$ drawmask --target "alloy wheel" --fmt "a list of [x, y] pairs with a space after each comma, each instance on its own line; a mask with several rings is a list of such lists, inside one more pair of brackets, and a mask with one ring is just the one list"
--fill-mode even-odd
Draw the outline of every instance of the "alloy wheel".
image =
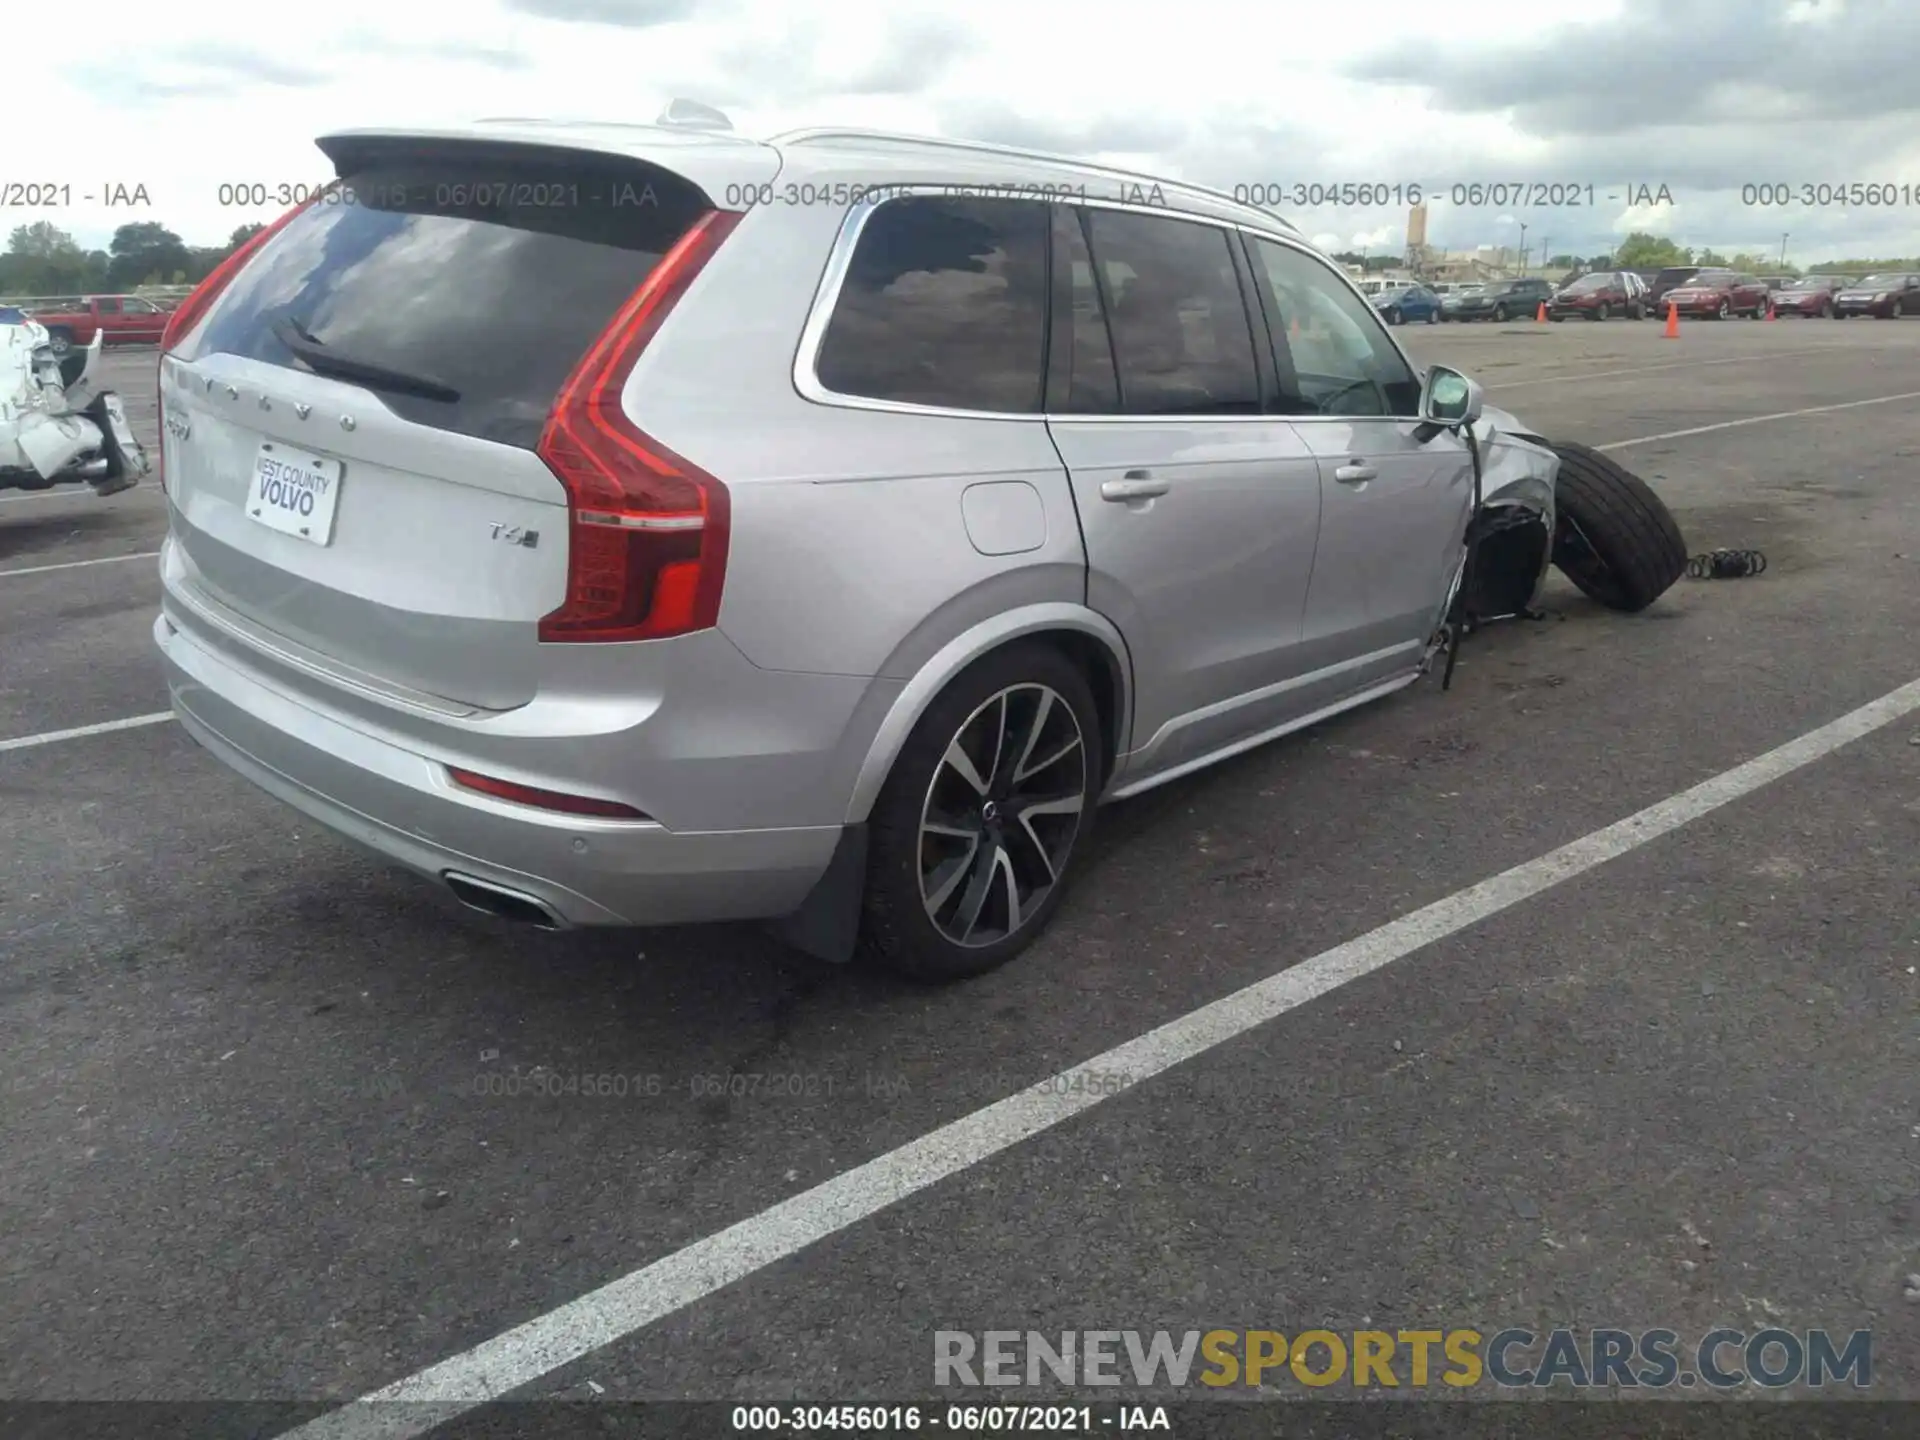
[[919, 830], [919, 879], [922, 903], [935, 928], [953, 944], [977, 949], [1009, 938], [1038, 912], [1063, 874], [1080, 831], [1088, 780], [1088, 749], [1074, 707], [1045, 683], [1024, 683], [1005, 688], [983, 702], [959, 728], [936, 767], [922, 806]]

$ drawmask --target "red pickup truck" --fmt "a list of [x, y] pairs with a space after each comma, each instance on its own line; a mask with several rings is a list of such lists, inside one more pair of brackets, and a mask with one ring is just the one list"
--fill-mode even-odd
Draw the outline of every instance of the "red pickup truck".
[[158, 344], [171, 313], [152, 301], [133, 295], [93, 295], [20, 301], [20, 308], [48, 331], [51, 347], [58, 356], [90, 344], [96, 332], [104, 333], [103, 345]]

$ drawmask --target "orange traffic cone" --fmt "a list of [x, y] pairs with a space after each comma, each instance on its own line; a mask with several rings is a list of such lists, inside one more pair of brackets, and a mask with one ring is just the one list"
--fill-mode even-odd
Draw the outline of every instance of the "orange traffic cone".
[[1676, 304], [1669, 302], [1667, 320], [1663, 338], [1676, 340], [1679, 336], [1679, 321]]
[[1540, 302], [1535, 319], [1536, 323], [1547, 323], [1549, 318], [1548, 313], [1548, 306], [1544, 300]]
[[1768, 321], [1774, 321], [1777, 319], [1775, 303], [1771, 295], [1768, 300], [1767, 311], [1765, 318]]

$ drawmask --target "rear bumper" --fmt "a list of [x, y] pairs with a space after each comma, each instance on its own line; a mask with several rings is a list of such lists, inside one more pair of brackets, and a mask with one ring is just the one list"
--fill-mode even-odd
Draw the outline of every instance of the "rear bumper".
[[441, 765], [266, 684], [161, 615], [153, 634], [163, 656], [173, 711], [185, 730], [214, 756], [254, 784], [322, 825], [421, 875], [441, 881], [450, 871], [536, 899], [564, 924], [578, 926], [657, 925], [780, 917], [797, 910], [827, 868], [843, 826], [687, 832], [652, 824], [550, 814], [458, 790]]

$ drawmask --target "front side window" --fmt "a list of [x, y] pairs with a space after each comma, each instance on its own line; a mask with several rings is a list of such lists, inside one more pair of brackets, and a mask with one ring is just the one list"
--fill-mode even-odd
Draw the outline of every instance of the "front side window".
[[945, 408], [1015, 414], [1041, 412], [1047, 321], [1048, 206], [1038, 201], [911, 195], [884, 203], [865, 220], [814, 367], [821, 384], [841, 395]]
[[1254, 240], [1259, 270], [1269, 287], [1276, 345], [1286, 345], [1291, 357], [1292, 379], [1283, 379], [1283, 407], [1291, 414], [1334, 416], [1414, 416], [1418, 414], [1419, 381], [1388, 336], [1372, 307], [1359, 300], [1327, 267], [1305, 253], [1273, 241]]

